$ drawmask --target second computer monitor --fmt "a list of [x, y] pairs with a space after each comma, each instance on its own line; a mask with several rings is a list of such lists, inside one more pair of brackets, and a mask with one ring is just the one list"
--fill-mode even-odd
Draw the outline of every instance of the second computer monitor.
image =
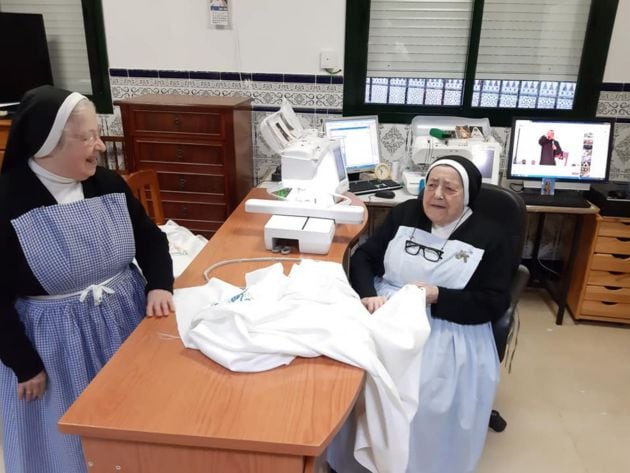
[[345, 117], [341, 118], [327, 119], [324, 124], [326, 135], [339, 141], [344, 157], [346, 165], [346, 170], [349, 175], [373, 171], [380, 162], [380, 155], [378, 129], [378, 116], [360, 116], [358, 117]]
[[593, 182], [607, 182], [609, 171], [613, 137], [613, 123], [603, 119], [579, 120], [558, 120], [517, 118], [513, 121], [511, 140], [511, 147], [508, 165], [508, 179], [523, 179], [525, 184], [532, 181], [540, 183], [543, 178], [556, 180], [567, 184], [569, 188], [583, 189]]

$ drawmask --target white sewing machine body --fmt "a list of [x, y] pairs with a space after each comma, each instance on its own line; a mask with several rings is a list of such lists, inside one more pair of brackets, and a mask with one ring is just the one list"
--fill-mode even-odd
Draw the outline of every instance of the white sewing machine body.
[[424, 172], [413, 171], [409, 170], [405, 170], [402, 174], [403, 186], [406, 191], [407, 192], [412, 195], [418, 195], [421, 189], [421, 182], [424, 181], [425, 176]]
[[303, 129], [288, 102], [284, 102], [280, 110], [266, 118], [261, 125], [262, 135], [273, 150], [280, 154], [282, 183], [281, 187], [272, 193], [281, 200], [265, 200], [249, 199], [244, 206], [248, 212], [273, 214], [264, 228], [265, 247], [270, 250], [287, 241], [297, 241], [300, 253], [328, 254], [335, 232], [335, 223], [361, 223], [364, 218], [364, 207], [349, 205], [347, 197], [345, 205], [336, 202], [348, 188], [348, 179], [344, 160], [338, 141], [318, 136], [315, 132]]
[[310, 202], [303, 202], [288, 200], [275, 200], [249, 199], [245, 204], [245, 211], [253, 213], [262, 213], [273, 214], [264, 228], [264, 235], [265, 247], [270, 250], [288, 240], [297, 241], [300, 253], [328, 254], [335, 232], [335, 223], [360, 224], [364, 218], [364, 208], [359, 206], [334, 204], [317, 206]]
[[[411, 125], [413, 138], [412, 145], [412, 162], [417, 165], [429, 165], [438, 158], [451, 155], [458, 155], [469, 159], [475, 163], [482, 173], [483, 182], [498, 184], [499, 179], [500, 156], [502, 149], [501, 145], [492, 137], [489, 119], [475, 119], [458, 117], [419, 116], [414, 118]], [[403, 173], [403, 180], [407, 191], [413, 194], [418, 194], [420, 180], [424, 177], [413, 171]], [[438, 129], [452, 136], [440, 139], [430, 134], [433, 129]]]
[[307, 217], [300, 217], [280, 215], [272, 215], [268, 221], [264, 228], [264, 234], [265, 248], [271, 250], [289, 240], [297, 241], [300, 253], [323, 254], [327, 254], [331, 246], [335, 231], [335, 220]]

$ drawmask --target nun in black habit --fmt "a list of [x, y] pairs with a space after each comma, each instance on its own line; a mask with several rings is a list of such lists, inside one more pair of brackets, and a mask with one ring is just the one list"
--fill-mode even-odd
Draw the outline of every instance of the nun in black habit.
[[[133, 330], [145, 315], [166, 315], [174, 310], [172, 298], [173, 272], [166, 237], [150, 219], [120, 176], [97, 165], [97, 155], [105, 147], [100, 138], [93, 104], [80, 94], [49, 86], [42, 86], [25, 93], [12, 124], [0, 176], [0, 309], [0, 381], [5, 470], [12, 473], [73, 473], [86, 471], [79, 438], [58, 433], [57, 421]], [[134, 256], [142, 269], [144, 277], [132, 262]]]
[[[427, 170], [425, 190], [418, 199], [411, 199], [393, 208], [383, 223], [352, 256], [350, 267], [350, 281], [368, 310], [372, 313], [405, 284], [415, 284], [425, 289], [428, 316], [432, 330], [422, 352], [418, 411], [411, 423], [408, 464], [405, 473], [474, 473], [482, 453], [499, 376], [499, 363], [491, 325], [508, 308], [511, 252], [508, 238], [500, 226], [474, 210], [475, 199], [481, 190], [482, 176], [472, 161], [460, 156], [444, 156], [435, 160]], [[353, 459], [351, 448], [355, 448], [351, 423], [347, 424], [328, 449], [328, 460], [339, 473], [355, 473], [368, 471]]]

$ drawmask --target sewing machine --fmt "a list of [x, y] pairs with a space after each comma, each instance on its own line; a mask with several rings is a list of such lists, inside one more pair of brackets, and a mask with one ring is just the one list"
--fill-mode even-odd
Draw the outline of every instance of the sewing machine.
[[[451, 155], [458, 155], [469, 159], [475, 163], [481, 172], [483, 181], [495, 184], [499, 184], [499, 173], [501, 146], [492, 136], [489, 120], [458, 117], [418, 116], [413, 119], [411, 126], [412, 140], [412, 152], [411, 159], [413, 164], [425, 168], [438, 158]], [[417, 195], [421, 189], [424, 176], [422, 171], [411, 169], [403, 172], [403, 184], [408, 192]]]
[[350, 200], [342, 194], [348, 190], [348, 181], [344, 160], [338, 142], [329, 138], [319, 137], [315, 130], [305, 130], [288, 102], [284, 100], [281, 109], [277, 112], [268, 116], [261, 124], [261, 134], [270, 148], [281, 156], [281, 169], [282, 185], [270, 193], [278, 200], [249, 199], [245, 204], [246, 211], [256, 213], [268, 213], [273, 215], [264, 227], [265, 247], [270, 250], [277, 249], [278, 245], [287, 240], [297, 241], [300, 253], [327, 254], [335, 234], [335, 223], [361, 223], [364, 218], [364, 208], [350, 205]]

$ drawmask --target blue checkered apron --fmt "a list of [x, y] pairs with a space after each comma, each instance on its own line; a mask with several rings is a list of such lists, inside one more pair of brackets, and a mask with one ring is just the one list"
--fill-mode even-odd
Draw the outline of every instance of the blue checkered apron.
[[73, 473], [86, 471], [79, 437], [59, 434], [57, 424], [58, 420], [138, 324], [145, 312], [144, 279], [131, 263], [135, 253], [133, 231], [124, 194], [116, 193], [71, 203], [33, 209], [12, 222], [28, 264], [36, 277], [51, 298], [19, 298], [15, 305], [27, 334], [43, 361], [48, 378], [47, 390], [43, 399], [29, 402], [17, 400], [17, 379], [11, 370], [0, 364], [0, 390], [2, 398], [2, 409], [5, 465], [7, 473]]

